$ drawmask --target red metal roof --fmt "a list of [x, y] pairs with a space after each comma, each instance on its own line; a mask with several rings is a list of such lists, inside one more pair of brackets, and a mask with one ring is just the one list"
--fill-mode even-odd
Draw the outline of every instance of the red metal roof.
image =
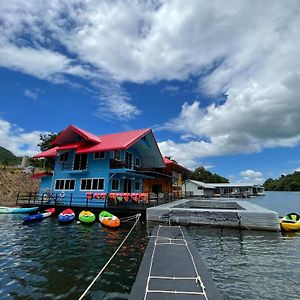
[[90, 143], [85, 141], [78, 141], [80, 142], [76, 142], [68, 144], [61, 146], [58, 147], [58, 151], [68, 150], [73, 149], [78, 149], [84, 147], [90, 146]]
[[[140, 139], [150, 132], [152, 132], [150, 128], [146, 129], [143, 129], [125, 132], [112, 134], [103, 135], [96, 138], [100, 141], [93, 145], [89, 139], [82, 141], [74, 142], [60, 145], [38, 154], [34, 156], [34, 158], [49, 157], [55, 157], [58, 151], [73, 149], [76, 149], [76, 154], [103, 151], [120, 150], [127, 149]], [[64, 140], [68, 140], [71, 135], [70, 135], [73, 131], [69, 128], [74, 125], [71, 125], [60, 134], [52, 143], [57, 143], [56, 139], [62, 134], [66, 132], [58, 141], [60, 143]], [[95, 138], [93, 142], [95, 143]]]
[[87, 147], [81, 149], [76, 152], [78, 153], [85, 153], [103, 151], [118, 150], [127, 149], [140, 139], [142, 138], [152, 130], [148, 128], [149, 129], [143, 129], [125, 132], [105, 135], [100, 136], [101, 142], [101, 143]]
[[65, 129], [53, 140], [52, 145], [56, 145], [60, 146], [64, 145], [76, 137], [76, 135], [79, 135], [87, 141], [89, 141], [92, 143], [97, 143], [101, 142], [101, 141], [100, 137], [97, 136], [88, 132], [73, 125], [70, 125]]
[[40, 158], [51, 157], [55, 157], [57, 155], [57, 151], [59, 147], [55, 147], [50, 149], [49, 149], [34, 156], [32, 157], [35, 158]]
[[174, 166], [178, 169], [184, 169], [189, 172], [191, 172], [190, 170], [178, 164], [178, 163], [171, 160], [165, 157], [163, 157], [164, 161], [167, 166], [169, 166], [173, 165]]
[[36, 179], [47, 176], [51, 176], [54, 174], [51, 172], [38, 172], [40, 173], [33, 174], [31, 177], [31, 178]]

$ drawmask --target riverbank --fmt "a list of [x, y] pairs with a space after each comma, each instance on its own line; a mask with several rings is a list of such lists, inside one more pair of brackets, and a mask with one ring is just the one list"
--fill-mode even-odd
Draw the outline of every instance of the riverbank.
[[15, 169], [13, 170], [8, 169], [6, 170], [0, 170], [0, 206], [14, 206], [18, 192], [37, 192], [39, 187], [39, 180], [31, 178], [31, 174], [24, 173], [20, 170]]

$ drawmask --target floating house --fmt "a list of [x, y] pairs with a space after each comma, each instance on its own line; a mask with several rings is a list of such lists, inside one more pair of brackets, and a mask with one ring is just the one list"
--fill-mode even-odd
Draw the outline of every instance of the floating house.
[[175, 161], [168, 158], [164, 157], [165, 168], [161, 169], [156, 169], [156, 175], [155, 179], [145, 179], [143, 183], [143, 191], [146, 193], [156, 193], [160, 194], [165, 193], [174, 193], [178, 196], [182, 196], [183, 192], [182, 189], [184, 177], [188, 176], [191, 172], [190, 170], [182, 166]]
[[[71, 124], [57, 136], [52, 143], [53, 148], [38, 154], [33, 158], [53, 158], [53, 172], [34, 174], [35, 178], [41, 178], [40, 189], [39, 193], [47, 197], [54, 195], [62, 200], [71, 198], [72, 205], [84, 205], [86, 199], [93, 200], [96, 207], [102, 204], [109, 194], [122, 197], [126, 200], [133, 195], [156, 192], [171, 192], [181, 190], [182, 183], [178, 171], [184, 168], [173, 162], [163, 158], [151, 129], [144, 129], [112, 134], [96, 136]], [[166, 187], [158, 187], [163, 182], [167, 182]]]
[[252, 196], [257, 196], [264, 195], [264, 187], [260, 185], [255, 184], [241, 183], [206, 183], [198, 181], [192, 180], [187, 180], [184, 184], [184, 190], [190, 193], [195, 196], [210, 197], [233, 197], [244, 198]]

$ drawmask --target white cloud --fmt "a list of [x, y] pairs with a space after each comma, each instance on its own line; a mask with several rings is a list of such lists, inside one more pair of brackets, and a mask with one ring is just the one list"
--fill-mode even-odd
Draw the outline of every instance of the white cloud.
[[247, 177], [251, 178], [262, 177], [262, 173], [258, 171], [254, 171], [254, 170], [249, 169], [241, 172], [240, 171], [240, 175], [243, 177]]
[[263, 182], [264, 180], [262, 176], [264, 175], [259, 171], [256, 171], [249, 169], [241, 172], [240, 171], [240, 175], [242, 178], [242, 182], [259, 183], [259, 184]]
[[27, 155], [32, 156], [39, 152], [39, 148], [37, 146], [40, 140], [40, 134], [47, 134], [48, 132], [35, 131], [29, 132], [25, 132], [24, 129], [18, 127], [17, 125], [9, 123], [9, 122], [3, 119], [0, 119], [0, 146], [1, 146], [9, 150], [18, 156], [22, 156]]
[[37, 90], [33, 90], [25, 89], [23, 92], [25, 96], [34, 100], [37, 100], [39, 95]]
[[[178, 119], [183, 122], [178, 129], [185, 134], [192, 134], [204, 139], [204, 143], [198, 143], [198, 153], [194, 151], [193, 161], [205, 151], [206, 156], [231, 153], [259, 151], [265, 147], [292, 146], [299, 143], [300, 105], [298, 98], [300, 90], [299, 30], [300, 26], [300, 8], [297, 0], [283, 1], [231, 1], [224, 5], [224, 1], [207, 1], [191, 0], [187, 6], [184, 0], [164, 1], [97, 1], [93, 0], [81, 2], [75, 0], [66, 2], [55, 0], [38, 2], [33, 0], [23, 1], [12, 0], [1, 3], [0, 32], [0, 65], [55, 82], [64, 82], [66, 76], [71, 75], [103, 83], [108, 81], [120, 86], [119, 92], [110, 99], [105, 92], [100, 97], [100, 115], [104, 110], [123, 119], [132, 118], [140, 113], [138, 108], [130, 100], [130, 96], [122, 88], [121, 84], [125, 82], [143, 83], [164, 80], [184, 80], [192, 76], [199, 77], [199, 89], [216, 98], [222, 94], [227, 94], [227, 101], [221, 105], [212, 104], [208, 109], [197, 103], [185, 104], [179, 117], [169, 123], [171, 129]], [[190, 147], [181, 143], [178, 147]]]

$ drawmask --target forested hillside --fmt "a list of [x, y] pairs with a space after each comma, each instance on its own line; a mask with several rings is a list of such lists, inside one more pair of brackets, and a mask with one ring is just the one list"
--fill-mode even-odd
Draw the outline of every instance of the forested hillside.
[[15, 156], [12, 152], [8, 150], [3, 147], [0, 146], [0, 165], [8, 166], [12, 166], [21, 164], [22, 158]]
[[280, 178], [276, 179], [268, 178], [264, 183], [265, 190], [270, 191], [300, 191], [300, 172], [294, 172], [293, 174], [283, 175], [282, 174]]

